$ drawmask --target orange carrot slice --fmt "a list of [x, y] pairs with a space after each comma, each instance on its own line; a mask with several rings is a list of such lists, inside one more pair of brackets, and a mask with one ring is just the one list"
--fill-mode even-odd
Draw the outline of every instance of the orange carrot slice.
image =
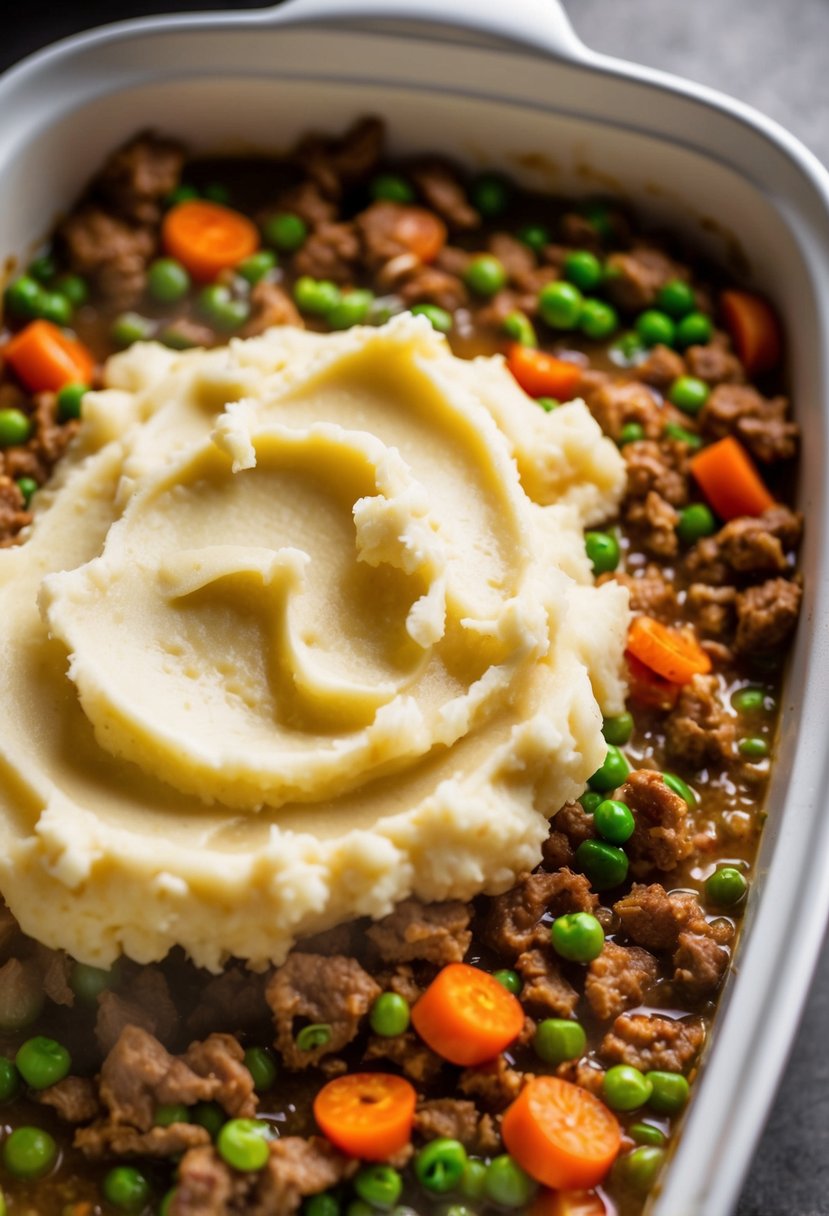
[[728, 520], [741, 516], [758, 516], [774, 504], [774, 499], [765, 485], [749, 455], [738, 441], [731, 436], [727, 437], [704, 448], [691, 458], [689, 465], [692, 473], [710, 504], [721, 518]]
[[9, 340], [3, 351], [4, 358], [26, 388], [33, 392], [58, 391], [69, 383], [89, 384], [95, 363], [92, 353], [78, 340], [69, 336], [48, 320], [34, 320]]
[[538, 350], [515, 343], [509, 349], [507, 356], [507, 366], [522, 389], [532, 397], [552, 397], [565, 402], [572, 398], [581, 380], [582, 370], [579, 365]]
[[372, 1161], [382, 1161], [398, 1153], [410, 1143], [417, 1097], [414, 1087], [402, 1077], [381, 1073], [345, 1074], [329, 1082], [318, 1092], [313, 1105], [314, 1116], [319, 1127], [332, 1144], [349, 1155]]
[[675, 705], [679, 695], [681, 686], [663, 678], [640, 661], [629, 650], [625, 654], [628, 671], [628, 689], [630, 698], [640, 705], [664, 711], [670, 710]]
[[423, 262], [428, 263], [433, 261], [446, 243], [447, 237], [447, 228], [441, 219], [431, 211], [417, 206], [390, 203], [386, 205], [395, 208], [397, 213], [392, 229], [392, 236], [408, 249]]
[[721, 311], [736, 350], [749, 376], [771, 370], [779, 364], [782, 354], [782, 334], [780, 324], [776, 314], [766, 300], [756, 294], [737, 290], [726, 290], [720, 296]]
[[645, 614], [634, 618], [628, 630], [627, 650], [635, 658], [665, 680], [681, 685], [687, 683], [697, 674], [705, 674], [711, 670], [711, 661], [708, 655], [702, 648], [691, 630], [672, 628]]
[[493, 1059], [517, 1037], [524, 1025], [524, 1013], [520, 1002], [488, 973], [464, 963], [453, 963], [444, 967], [412, 1008], [412, 1023], [417, 1032], [432, 1050], [445, 1059], [457, 1065], [474, 1066]]
[[607, 1209], [603, 1200], [594, 1190], [551, 1190], [541, 1187], [529, 1209], [528, 1216], [607, 1216]]
[[567, 1190], [591, 1189], [602, 1181], [617, 1155], [621, 1142], [621, 1131], [617, 1119], [600, 1100], [583, 1088], [553, 1076], [534, 1076], [503, 1116], [502, 1137], [509, 1152], [523, 1169], [537, 1181], [549, 1187]]
[[260, 242], [258, 230], [253, 222], [241, 213], [210, 201], [196, 199], [182, 202], [168, 211], [162, 224], [162, 240], [166, 253], [181, 262], [196, 280], [204, 282], [214, 280], [222, 270], [233, 267], [257, 250]]

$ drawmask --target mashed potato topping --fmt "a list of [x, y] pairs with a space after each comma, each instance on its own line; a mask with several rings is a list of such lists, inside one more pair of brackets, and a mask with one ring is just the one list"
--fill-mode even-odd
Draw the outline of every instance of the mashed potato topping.
[[0, 751], [0, 888], [25, 931], [88, 962], [107, 963], [121, 951], [147, 962], [182, 944], [199, 964], [216, 969], [230, 953], [259, 966], [280, 959], [296, 938], [358, 915], [380, 916], [411, 892], [428, 900], [501, 890], [538, 861], [549, 815], [578, 793], [604, 757], [601, 717], [624, 708], [620, 671], [627, 617], [627, 592], [615, 583], [595, 589], [581, 539], [584, 526], [612, 514], [623, 488], [623, 461], [579, 401], [546, 415], [518, 389], [499, 358], [459, 361], [424, 319], [403, 316], [382, 327], [323, 336], [286, 328], [222, 349], [181, 354], [142, 344], [109, 361], [107, 390], [85, 397], [82, 430], [51, 489], [43, 492], [28, 544], [0, 553], [3, 645]]

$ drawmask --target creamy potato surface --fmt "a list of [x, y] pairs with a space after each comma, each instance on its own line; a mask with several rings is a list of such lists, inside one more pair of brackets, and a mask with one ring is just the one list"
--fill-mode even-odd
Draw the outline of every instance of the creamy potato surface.
[[498, 357], [462, 362], [424, 320], [404, 315], [383, 327], [323, 336], [286, 328], [220, 349], [179, 354], [142, 344], [109, 361], [107, 390], [86, 396], [81, 434], [40, 503], [28, 543], [0, 554], [3, 621], [0, 887], [25, 931], [88, 962], [107, 963], [122, 950], [143, 962], [179, 943], [201, 964], [216, 969], [230, 953], [259, 966], [281, 958], [296, 938], [361, 914], [379, 916], [411, 892], [428, 900], [501, 890], [538, 861], [550, 814], [580, 791], [604, 757], [601, 716], [624, 708], [620, 671], [628, 615], [626, 590], [615, 584], [595, 588], [583, 547], [583, 528], [612, 514], [624, 487], [623, 461], [579, 401], [547, 414], [521, 392]]

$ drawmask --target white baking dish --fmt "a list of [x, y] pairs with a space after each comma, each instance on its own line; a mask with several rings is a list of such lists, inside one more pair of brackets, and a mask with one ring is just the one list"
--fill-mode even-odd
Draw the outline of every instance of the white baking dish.
[[789, 674], [766, 830], [737, 963], [730, 976], [713, 1040], [675, 1158], [652, 1208], [653, 1216], [723, 1216], [731, 1210], [786, 1056], [819, 947], [829, 905], [829, 820], [823, 802], [829, 779], [826, 727], [829, 705], [829, 548], [826, 543], [829, 292], [829, 175], [789, 134], [750, 109], [702, 87], [591, 53], [574, 36], [556, 0], [293, 0], [277, 9], [142, 20], [94, 31], [52, 47], [17, 66], [0, 80], [0, 256], [21, 255], [44, 234], [112, 147], [141, 127], [153, 126], [203, 149], [281, 148], [310, 127], [333, 130], [370, 111], [387, 118], [395, 152], [443, 151], [477, 166], [501, 165], [529, 184], [567, 192], [619, 191], [656, 218], [690, 231], [717, 259], [745, 259], [752, 281], [774, 298], [786, 318], [795, 404], [805, 437], [798, 495], [808, 523], [802, 557], [806, 588], [803, 617]]

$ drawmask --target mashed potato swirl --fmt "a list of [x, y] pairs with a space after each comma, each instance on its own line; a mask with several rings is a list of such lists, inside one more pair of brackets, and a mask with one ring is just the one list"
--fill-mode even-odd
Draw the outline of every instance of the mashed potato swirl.
[[579, 401], [546, 415], [518, 389], [499, 358], [457, 360], [425, 320], [404, 316], [383, 327], [324, 336], [284, 329], [219, 350], [175, 354], [153, 345], [139, 345], [109, 362], [107, 390], [88, 396], [80, 435], [51, 489], [44, 491], [27, 545], [0, 554], [0, 599], [6, 623], [0, 706], [0, 887], [26, 932], [85, 961], [106, 964], [122, 950], [145, 963], [181, 944], [199, 964], [216, 969], [232, 953], [259, 967], [281, 959], [296, 938], [358, 915], [380, 916], [410, 892], [429, 900], [498, 891], [538, 861], [549, 815], [581, 790], [604, 756], [600, 717], [623, 708], [620, 666], [628, 613], [623, 587], [594, 587], [582, 540], [583, 527], [613, 513], [624, 483], [622, 459]]

